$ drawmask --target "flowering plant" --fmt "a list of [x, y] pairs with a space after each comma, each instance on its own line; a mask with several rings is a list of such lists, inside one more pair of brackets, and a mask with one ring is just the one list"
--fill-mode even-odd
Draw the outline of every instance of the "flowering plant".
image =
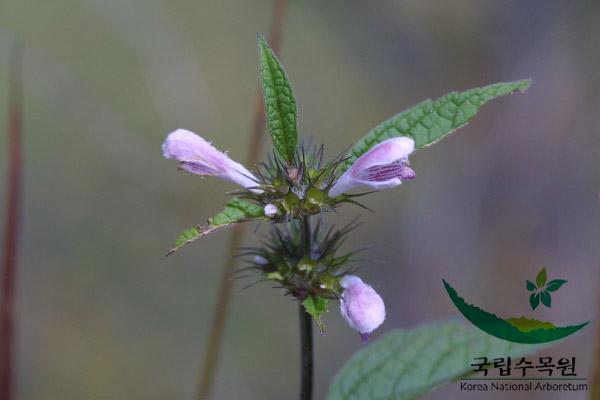
[[[324, 228], [324, 214], [348, 203], [364, 207], [357, 199], [375, 191], [396, 187], [416, 177], [416, 173], [410, 166], [409, 157], [417, 150], [425, 148], [468, 123], [485, 103], [495, 98], [528, 88], [530, 82], [525, 80], [495, 84], [462, 92], [453, 92], [436, 100], [426, 100], [414, 107], [392, 117], [374, 128], [342, 155], [325, 163], [323, 146], [298, 145], [297, 108], [291, 85], [281, 63], [263, 38], [258, 37], [260, 72], [267, 126], [273, 140], [274, 150], [267, 160], [250, 170], [235, 161], [201, 137], [187, 130], [179, 129], [169, 134], [163, 145], [163, 156], [179, 160], [179, 169], [202, 176], [213, 176], [233, 182], [241, 187], [231, 193], [232, 198], [221, 212], [201, 224], [186, 231], [177, 239], [168, 254], [203, 236], [232, 225], [250, 221], [265, 221], [274, 224], [270, 234], [262, 246], [243, 250], [242, 254], [248, 257], [248, 270], [256, 272], [259, 281], [273, 281], [301, 305], [301, 315], [310, 315], [324, 333], [321, 317], [331, 301], [339, 301], [342, 318], [366, 340], [370, 334], [384, 322], [386, 313], [383, 300], [372, 287], [362, 281], [348, 265], [356, 252], [339, 254], [340, 244], [357, 224], [353, 223], [340, 229]], [[353, 192], [358, 188], [367, 188], [367, 192]]]

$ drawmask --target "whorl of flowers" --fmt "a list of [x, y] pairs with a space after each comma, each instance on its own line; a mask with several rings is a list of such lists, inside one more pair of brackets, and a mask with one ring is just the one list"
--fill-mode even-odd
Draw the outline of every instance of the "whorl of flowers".
[[[341, 229], [323, 227], [324, 214], [348, 203], [362, 206], [355, 198], [383, 189], [393, 188], [417, 176], [410, 166], [409, 157], [415, 150], [430, 145], [468, 122], [487, 101], [528, 87], [529, 81], [500, 83], [459, 93], [453, 92], [434, 101], [428, 100], [380, 124], [352, 146], [346, 154], [325, 162], [323, 146], [298, 145], [296, 104], [291, 86], [282, 65], [264, 40], [259, 36], [260, 77], [268, 127], [274, 146], [273, 154], [259, 165], [246, 167], [231, 159], [228, 154], [217, 149], [205, 139], [187, 130], [177, 129], [168, 135], [162, 147], [164, 157], [179, 161], [180, 170], [202, 176], [212, 176], [232, 182], [239, 186], [222, 212], [183, 233], [168, 254], [198, 238], [231, 225], [249, 221], [267, 221], [273, 224], [271, 232], [260, 247], [244, 249], [241, 254], [248, 257], [249, 265], [243, 270], [257, 273], [258, 281], [272, 281], [288, 295], [300, 301], [322, 330], [321, 315], [325, 312], [330, 301], [339, 301], [342, 316], [365, 340], [371, 332], [383, 323], [386, 313], [383, 301], [373, 288], [354, 275], [355, 270], [349, 267], [356, 251], [339, 255], [339, 248], [345, 237], [357, 225], [353, 223]], [[360, 187], [368, 192], [352, 192]]]

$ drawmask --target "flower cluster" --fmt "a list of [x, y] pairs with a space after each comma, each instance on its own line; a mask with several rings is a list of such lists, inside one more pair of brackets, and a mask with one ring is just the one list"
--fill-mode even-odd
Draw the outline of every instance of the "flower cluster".
[[[298, 145], [297, 109], [293, 91], [283, 67], [264, 39], [259, 36], [259, 71], [268, 129], [274, 144], [273, 154], [263, 163], [248, 169], [201, 137], [187, 130], [179, 129], [169, 134], [162, 147], [164, 157], [179, 161], [180, 170], [202, 176], [212, 176], [235, 183], [241, 187], [230, 193], [233, 197], [220, 213], [181, 234], [168, 254], [198, 238], [226, 227], [248, 221], [270, 221], [274, 226], [270, 237], [260, 248], [247, 249], [243, 254], [251, 256], [249, 269], [258, 273], [259, 279], [275, 282], [289, 295], [297, 299], [322, 328], [320, 317], [326, 311], [329, 301], [339, 301], [342, 315], [353, 329], [357, 330], [365, 340], [385, 320], [385, 306], [380, 296], [348, 267], [352, 254], [338, 255], [339, 245], [352, 226], [323, 233], [321, 222], [324, 212], [336, 210], [340, 205], [349, 203], [364, 207], [355, 198], [376, 191], [395, 187], [417, 176], [409, 164], [409, 156], [416, 150], [430, 145], [469, 122], [482, 105], [494, 98], [527, 89], [531, 83], [527, 80], [499, 83], [458, 93], [453, 92], [436, 100], [427, 100], [383, 122], [357, 141], [345, 155], [324, 163], [323, 147]], [[317, 215], [321, 218], [313, 229], [311, 222]], [[351, 193], [361, 187], [368, 192]]]
[[401, 137], [389, 139], [375, 146], [359, 158], [340, 176], [336, 178], [336, 171], [344, 159], [337, 159], [323, 166], [323, 147], [313, 149], [308, 155], [304, 150], [288, 163], [283, 163], [276, 154], [265, 163], [261, 164], [255, 174], [230, 158], [226, 152], [219, 151], [203, 138], [185, 129], [179, 129], [169, 134], [162, 147], [164, 157], [177, 159], [180, 163], [180, 169], [200, 176], [212, 176], [236, 183], [244, 189], [236, 193], [242, 197], [249, 198], [264, 206], [265, 216], [273, 218], [278, 221], [316, 214], [324, 210], [331, 210], [341, 203], [352, 201], [353, 196], [346, 193], [357, 187], [369, 187], [376, 190], [390, 188], [400, 185], [403, 181], [415, 178], [415, 173], [409, 166], [408, 156], [414, 151], [414, 140], [408, 137]]
[[376, 190], [398, 186], [404, 181], [416, 177], [409, 165], [408, 157], [414, 149], [414, 141], [407, 137], [392, 138], [377, 145], [361, 156], [342, 174], [337, 173], [343, 157], [323, 165], [323, 148], [301, 149], [290, 162], [284, 162], [275, 154], [253, 172], [233, 160], [224, 152], [218, 150], [204, 139], [187, 130], [179, 129], [169, 134], [163, 145], [163, 156], [178, 160], [183, 171], [203, 176], [214, 176], [237, 184], [243, 188], [233, 194], [261, 206], [265, 217], [275, 222], [287, 222], [283, 229], [276, 226], [263, 247], [250, 249], [241, 254], [253, 256], [249, 269], [260, 272], [259, 281], [268, 280], [277, 282], [287, 293], [302, 302], [309, 301], [323, 306], [314, 310], [307, 308], [322, 328], [319, 316], [331, 299], [340, 301], [342, 315], [351, 327], [359, 331], [364, 339], [383, 322], [385, 315], [384, 303], [373, 289], [345, 268], [351, 259], [351, 254], [335, 256], [341, 241], [356, 224], [322, 234], [321, 219], [314, 230], [303, 225], [309, 224], [309, 216], [333, 209], [342, 203], [350, 202], [358, 204], [348, 192], [357, 187], [369, 187]]

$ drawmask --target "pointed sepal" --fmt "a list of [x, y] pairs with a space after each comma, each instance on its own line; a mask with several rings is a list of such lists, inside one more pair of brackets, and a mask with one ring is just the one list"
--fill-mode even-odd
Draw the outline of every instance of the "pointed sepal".
[[316, 323], [322, 336], [325, 334], [325, 329], [323, 324], [321, 320], [321, 315], [328, 311], [328, 307], [329, 299], [317, 296], [310, 296], [305, 299], [302, 303], [307, 313], [312, 316]]

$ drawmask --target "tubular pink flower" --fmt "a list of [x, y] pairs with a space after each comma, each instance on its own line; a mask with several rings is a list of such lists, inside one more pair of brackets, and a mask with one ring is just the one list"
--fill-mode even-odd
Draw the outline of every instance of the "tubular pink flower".
[[366, 343], [370, 333], [381, 325], [385, 319], [385, 306], [383, 300], [372, 287], [362, 281], [359, 277], [352, 275], [346, 275], [341, 279], [340, 284], [344, 290], [342, 294], [340, 303], [341, 313], [343, 317], [353, 329], [357, 330], [361, 335], [362, 340]]
[[245, 188], [249, 188], [258, 186], [255, 176], [243, 166], [229, 158], [227, 154], [218, 150], [201, 137], [190, 131], [183, 129], [178, 129], [169, 134], [162, 146], [163, 154], [165, 158], [173, 158], [180, 161], [180, 168], [191, 173], [204, 176], [214, 176], [222, 179], [231, 181]]
[[334, 197], [338, 196], [358, 186], [368, 186], [377, 190], [395, 187], [401, 184], [403, 180], [407, 180], [415, 178], [416, 174], [408, 165], [408, 157], [414, 150], [414, 140], [409, 137], [396, 137], [380, 143], [375, 146], [356, 160], [352, 165], [336, 182], [329, 191], [329, 196]]

